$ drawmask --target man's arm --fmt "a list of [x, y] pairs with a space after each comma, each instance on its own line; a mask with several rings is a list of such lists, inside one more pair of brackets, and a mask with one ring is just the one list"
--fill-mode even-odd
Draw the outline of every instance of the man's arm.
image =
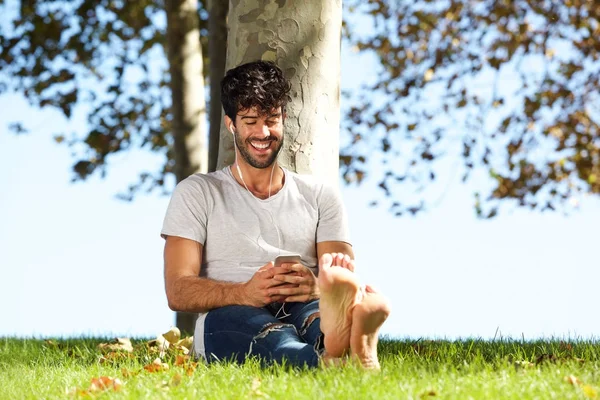
[[164, 251], [164, 266], [165, 288], [169, 306], [173, 311], [192, 312], [206, 312], [215, 308], [231, 305], [246, 305], [260, 307], [275, 301], [281, 301], [280, 297], [269, 295], [268, 291], [270, 287], [281, 283], [272, 279], [274, 274], [284, 271], [274, 267], [270, 263], [264, 266], [246, 283], [237, 283], [223, 282], [199, 277], [202, 260], [203, 245], [195, 241], [175, 236], [167, 236]]

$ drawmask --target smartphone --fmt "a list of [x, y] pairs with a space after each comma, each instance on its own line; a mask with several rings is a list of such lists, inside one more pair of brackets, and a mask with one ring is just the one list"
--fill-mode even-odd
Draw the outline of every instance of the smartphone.
[[277, 256], [273, 264], [277, 267], [284, 263], [301, 263], [301, 256], [298, 254], [291, 254], [287, 255], [283, 255]]

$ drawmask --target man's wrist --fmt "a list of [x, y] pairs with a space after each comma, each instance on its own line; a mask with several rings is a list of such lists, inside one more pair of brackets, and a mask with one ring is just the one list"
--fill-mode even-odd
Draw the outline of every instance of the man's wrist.
[[247, 287], [248, 283], [246, 282], [244, 283], [239, 283], [235, 285], [233, 289], [234, 289], [233, 303], [236, 305], [242, 305], [246, 306], [249, 305], [248, 302]]

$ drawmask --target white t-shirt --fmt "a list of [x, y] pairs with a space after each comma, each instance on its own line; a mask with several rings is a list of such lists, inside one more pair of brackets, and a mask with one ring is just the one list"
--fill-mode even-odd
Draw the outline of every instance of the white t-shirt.
[[[175, 189], [168, 207], [161, 232], [161, 236], [178, 236], [196, 241], [203, 245], [203, 252], [200, 276], [221, 281], [236, 282], [247, 282], [258, 269], [279, 255], [300, 254], [303, 265], [311, 268], [314, 274], [318, 274], [316, 243], [326, 241], [337, 241], [350, 242], [346, 214], [339, 193], [333, 188], [318, 181], [313, 176], [301, 175], [283, 169], [285, 176], [284, 185], [279, 192], [264, 200], [256, 198], [234, 179], [230, 167], [208, 174], [195, 174], [180, 182]], [[194, 348], [197, 354], [204, 356], [204, 321], [206, 314], [200, 314], [196, 324], [194, 339]]]

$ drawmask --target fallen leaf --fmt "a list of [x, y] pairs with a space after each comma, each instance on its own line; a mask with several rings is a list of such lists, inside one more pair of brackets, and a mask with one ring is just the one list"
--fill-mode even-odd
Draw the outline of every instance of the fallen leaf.
[[189, 336], [180, 340], [176, 343], [177, 346], [181, 346], [186, 347], [190, 351], [193, 343], [193, 336]]
[[178, 351], [185, 355], [188, 355], [190, 352], [191, 351], [187, 348], [183, 346], [175, 346], [171, 348], [173, 348]]
[[565, 382], [566, 382], [574, 386], [577, 386], [581, 384], [581, 382], [578, 378], [573, 375], [569, 375], [564, 378]]
[[152, 363], [145, 366], [144, 365], [144, 370], [151, 373], [159, 372], [168, 370], [169, 369], [169, 365], [165, 363], [164, 364], [160, 358], [156, 358]]
[[108, 376], [100, 376], [102, 377], [92, 379], [90, 386], [88, 390], [90, 392], [94, 392], [101, 391], [109, 389], [116, 391], [120, 389], [123, 383], [117, 378], [113, 378]]
[[170, 346], [170, 344], [162, 335], [160, 336], [159, 336], [155, 339], [148, 342], [148, 344], [150, 352], [157, 352], [159, 353], [159, 357], [163, 357]]
[[180, 330], [176, 327], [171, 327], [171, 329], [167, 332], [162, 335], [170, 344], [174, 344], [178, 342], [180, 339], [181, 335]]
[[177, 355], [176, 360], [174, 365], [176, 366], [180, 366], [185, 364], [186, 362], [190, 360], [190, 357], [186, 355]]
[[193, 375], [198, 364], [197, 362], [192, 362], [184, 366], [185, 371], [187, 376], [191, 376]]
[[109, 343], [102, 343], [97, 346], [102, 351], [108, 351], [106, 352], [115, 351], [120, 351], [133, 352], [133, 347], [130, 338], [116, 338], [113, 342]]
[[178, 341], [174, 344], [175, 349], [176, 349], [180, 351], [185, 355], [189, 354], [192, 348], [193, 342], [193, 336], [189, 336], [191, 337], [184, 338]]
[[438, 395], [436, 391], [433, 389], [429, 389], [419, 395], [419, 398], [423, 399], [429, 397], [434, 397]]

